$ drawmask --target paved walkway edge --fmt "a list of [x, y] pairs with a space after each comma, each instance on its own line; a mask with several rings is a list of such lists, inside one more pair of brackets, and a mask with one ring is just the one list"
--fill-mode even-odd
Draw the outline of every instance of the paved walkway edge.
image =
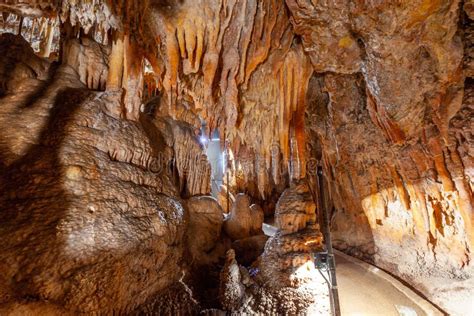
[[[334, 253], [353, 263], [358, 265], [382, 278], [393, 285], [398, 290], [406, 296], [422, 309], [427, 315], [431, 316], [446, 315], [442, 312], [432, 304], [398, 280], [386, 272], [379, 268], [375, 266], [356, 258], [350, 256], [334, 248]], [[337, 277], [337, 267], [336, 269], [336, 279]], [[336, 261], [337, 264], [337, 258]]]

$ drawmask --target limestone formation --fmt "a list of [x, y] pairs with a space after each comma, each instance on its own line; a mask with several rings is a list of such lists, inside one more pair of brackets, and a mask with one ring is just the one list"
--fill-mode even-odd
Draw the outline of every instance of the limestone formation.
[[[154, 146], [159, 140], [159, 131], [132, 121], [122, 120], [107, 109], [120, 106], [120, 94], [89, 91], [75, 70], [67, 64], [54, 69], [48, 65], [44, 73], [27, 73], [37, 96], [32, 100], [29, 90], [8, 81], [6, 94], [1, 109], [2, 124], [6, 129], [0, 140], [2, 151], [1, 202], [2, 234], [1, 267], [1, 303], [16, 306], [31, 296], [50, 303], [27, 306], [37, 313], [60, 306], [71, 312], [122, 313], [139, 308], [182, 278], [183, 268], [184, 232], [186, 228], [185, 211], [178, 199], [178, 188], [173, 181], [172, 171], [161, 167], [161, 159], [173, 148]], [[36, 65], [33, 51], [27, 51], [14, 56], [2, 51], [1, 65]], [[2, 48], [8, 42], [19, 42], [16, 38], [2, 36]], [[223, 216], [216, 204], [218, 215]], [[215, 234], [221, 234], [218, 227]]]
[[[310, 295], [327, 295], [307, 284], [319, 284], [312, 270], [309, 253], [323, 244], [317, 227], [323, 207], [328, 210], [336, 248], [374, 264], [408, 283], [447, 313], [463, 316], [473, 294], [474, 200], [473, 120], [474, 116], [474, 5], [472, 0], [326, 1], [294, 0], [93, 0], [12, 0], [0, 2], [0, 240], [0, 313], [66, 314], [71, 313], [146, 313], [183, 314], [220, 309], [224, 312], [289, 314], [312, 313]], [[211, 197], [211, 167], [205, 154], [206, 140], [218, 134], [222, 146], [225, 178], [216, 202]], [[256, 258], [264, 242], [261, 230], [263, 218], [274, 219], [280, 232], [267, 240], [262, 256]], [[325, 178], [320, 189], [316, 172], [319, 165]], [[324, 205], [318, 205], [320, 190], [324, 191]], [[235, 250], [225, 261], [224, 254], [232, 246]], [[220, 283], [222, 303], [217, 294]]]
[[220, 190], [217, 197], [219, 204], [222, 208], [225, 213], [229, 213], [235, 200], [234, 196], [231, 192], [227, 192], [227, 186], [225, 185], [220, 185]]
[[238, 262], [242, 265], [246, 266], [250, 266], [257, 260], [259, 256], [263, 253], [266, 242], [269, 237], [263, 234], [260, 234], [249, 237], [241, 239], [235, 241], [231, 244], [231, 248], [235, 251], [235, 255]]
[[251, 236], [251, 231], [253, 227], [252, 216], [250, 205], [249, 197], [246, 195], [241, 193], [235, 197], [235, 201], [229, 214], [226, 218], [224, 224], [224, 231], [232, 240], [236, 240], [244, 238]]
[[67, 64], [76, 70], [82, 83], [84, 83], [90, 90], [105, 90], [108, 73], [108, 61], [109, 55], [107, 51], [108, 47], [104, 46], [86, 37], [78, 39], [71, 39], [63, 45], [63, 63]]
[[148, 168], [155, 157], [150, 144], [151, 140], [140, 126], [133, 122], [120, 120], [107, 113], [105, 103], [118, 102], [117, 96], [93, 92], [85, 88], [70, 67], [64, 66], [56, 70], [53, 80], [40, 97], [29, 101], [27, 90], [9, 91], [9, 102], [2, 105], [2, 120], [8, 120], [8, 133], [1, 138], [2, 153], [5, 157], [0, 186], [2, 192], [0, 217], [3, 224], [0, 231], [2, 242], [0, 254], [2, 303], [16, 302], [31, 297], [61, 306], [72, 312], [99, 313], [129, 312], [180, 278], [185, 223], [183, 206], [174, 198], [176, 190], [166, 173], [156, 174]]
[[233, 250], [228, 250], [226, 262], [221, 274], [220, 294], [224, 309], [235, 314], [277, 314], [282, 310], [288, 313], [295, 314], [325, 315], [330, 314], [329, 298], [326, 283], [320, 274], [316, 272], [309, 253], [321, 249], [321, 236], [310, 230], [299, 234], [296, 238], [291, 235], [277, 235], [270, 238], [265, 247], [265, 254], [259, 259], [260, 263], [257, 267], [249, 270], [239, 265], [235, 259], [235, 254]]
[[271, 287], [276, 288], [283, 286], [297, 287], [302, 283], [309, 282], [306, 278], [315, 276], [310, 273], [298, 273], [302, 270], [314, 269], [312, 257], [314, 253], [322, 251], [322, 234], [312, 226], [308, 228], [292, 234], [283, 234], [280, 232], [270, 238], [266, 245], [258, 266], [261, 273], [260, 278]]
[[208, 254], [217, 247], [221, 239], [221, 232], [223, 221], [223, 214], [222, 210], [214, 198], [206, 196], [197, 196], [189, 199], [186, 203], [189, 219], [187, 231], [187, 240], [188, 250], [191, 254], [192, 260], [202, 264], [209, 260]]
[[264, 219], [264, 213], [261, 207], [257, 204], [252, 204], [250, 207], [251, 218], [252, 220], [252, 225], [250, 233], [252, 235], [256, 235], [263, 234], [262, 227], [262, 226]]
[[275, 218], [276, 226], [281, 230], [283, 234], [288, 234], [296, 232], [305, 228], [309, 222], [316, 223], [316, 216], [315, 214], [316, 206], [312, 196], [306, 183], [299, 183], [285, 190], [278, 201], [275, 212]]
[[[282, 309], [293, 314], [329, 314], [329, 300], [327, 284], [321, 274], [317, 273], [314, 264], [314, 253], [323, 251], [323, 239], [317, 225], [313, 222], [307, 223], [310, 219], [314, 221], [315, 206], [311, 199], [306, 184], [297, 184], [283, 193], [278, 203], [276, 217], [277, 224], [284, 223], [278, 232], [267, 240], [258, 236], [237, 240], [232, 245], [233, 249], [228, 252], [225, 266], [221, 273], [221, 280], [220, 293], [224, 309], [236, 313], [275, 313]], [[248, 265], [252, 262], [253, 251], [261, 251], [257, 245], [266, 240], [262, 255], [251, 265], [250, 271], [237, 263]], [[299, 226], [295, 218], [299, 219], [300, 211], [302, 218]]]

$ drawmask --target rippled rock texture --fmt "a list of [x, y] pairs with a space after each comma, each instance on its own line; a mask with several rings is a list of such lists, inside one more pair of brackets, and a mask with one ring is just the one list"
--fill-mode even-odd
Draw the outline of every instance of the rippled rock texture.
[[[23, 246], [49, 258], [56, 254], [43, 251], [44, 244], [31, 242], [33, 226], [51, 229], [51, 221], [63, 222], [59, 235], [48, 233], [55, 243], [64, 236], [77, 236], [77, 231], [69, 227], [85, 227], [100, 214], [112, 224], [115, 212], [140, 236], [156, 235], [153, 229], [140, 230], [142, 220], [151, 226], [157, 213], [147, 213], [155, 206], [168, 216], [180, 213], [180, 199], [209, 193], [209, 166], [196, 139], [202, 120], [206, 121], [205, 136], [217, 128], [227, 151], [229, 183], [223, 183], [233, 196], [246, 192], [250, 204], [259, 203], [265, 215], [273, 215], [276, 209], [280, 227], [293, 234], [304, 226], [307, 201], [293, 201], [291, 192], [298, 184], [308, 183], [307, 199], [317, 197], [316, 164], [324, 166], [326, 203], [331, 212], [336, 247], [372, 262], [409, 282], [449, 313], [465, 314], [462, 302], [472, 297], [473, 202], [473, 34], [473, 1], [349, 1], [271, 0], [93, 1], [11, 1], [0, 5], [5, 30], [16, 31], [32, 43], [40, 40], [38, 54], [50, 60], [40, 58], [16, 36], [2, 42], [0, 132], [2, 186], [5, 211], [0, 214], [6, 224], [1, 230], [16, 235], [5, 244], [12, 253], [4, 258], [16, 258]], [[179, 256], [184, 225], [179, 218], [164, 225], [170, 230], [156, 240], [177, 240], [159, 251]], [[56, 292], [32, 278], [33, 293], [65, 302], [69, 288]], [[35, 269], [22, 269], [17, 277], [15, 259], [7, 264], [7, 282], [20, 282]], [[104, 232], [111, 244], [122, 243], [121, 225], [110, 225]], [[238, 228], [234, 238], [248, 237], [249, 215], [241, 232]], [[154, 292], [166, 286], [154, 283], [140, 288]], [[47, 203], [54, 198], [65, 202], [50, 208]], [[168, 208], [163, 206], [168, 199], [177, 205]], [[104, 213], [100, 213], [93, 203], [103, 205]], [[291, 221], [298, 229], [282, 227]], [[11, 13], [22, 15], [23, 19], [12, 19]], [[82, 211], [68, 212], [79, 204]], [[128, 238], [123, 247], [132, 247]], [[126, 296], [134, 291], [119, 292]]]
[[17, 38], [8, 34], [0, 36], [1, 46], [6, 48], [6, 42], [18, 43], [18, 51], [1, 50], [1, 65], [21, 68], [26, 84], [7, 85], [7, 94], [2, 100], [1, 113], [2, 131], [0, 138], [2, 161], [0, 212], [1, 227], [0, 266], [0, 301], [7, 306], [22, 303], [34, 313], [40, 314], [57, 309], [72, 312], [99, 313], [122, 313], [131, 312], [179, 281], [184, 275], [183, 252], [186, 246], [183, 236], [187, 226], [184, 204], [180, 201], [178, 188], [164, 159], [172, 147], [158, 145], [159, 130], [117, 117], [108, 108], [120, 107], [120, 94], [89, 91], [74, 69], [67, 65], [39, 64], [32, 51]]

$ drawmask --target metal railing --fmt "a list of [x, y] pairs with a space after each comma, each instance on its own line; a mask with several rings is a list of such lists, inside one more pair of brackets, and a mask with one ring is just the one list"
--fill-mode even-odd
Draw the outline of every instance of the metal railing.
[[[330, 223], [328, 211], [325, 206], [324, 191], [324, 183], [322, 167], [318, 166], [318, 174], [319, 197], [318, 202], [321, 216], [320, 223], [325, 242], [326, 251], [315, 254], [315, 265], [318, 269], [323, 277], [326, 281], [330, 290], [330, 299], [332, 314], [335, 316], [339, 316], [341, 315], [336, 274], [336, 266], [330, 233]], [[328, 280], [321, 272], [321, 270], [328, 272]]]

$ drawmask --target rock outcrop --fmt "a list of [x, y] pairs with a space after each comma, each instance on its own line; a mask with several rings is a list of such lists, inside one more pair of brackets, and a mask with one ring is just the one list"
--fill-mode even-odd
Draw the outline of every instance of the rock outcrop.
[[[470, 236], [468, 218], [462, 214], [470, 209], [470, 198], [462, 179], [467, 179], [464, 166], [469, 166], [469, 159], [466, 155], [465, 129], [455, 131], [454, 126], [449, 128], [451, 145], [444, 145], [440, 130], [432, 123], [426, 123], [423, 133], [417, 138], [398, 144], [389, 141], [371, 118], [364, 79], [359, 75], [339, 75], [329, 74], [312, 80], [311, 86], [319, 93], [314, 100], [314, 113], [320, 113], [313, 117], [308, 126], [314, 127], [320, 138], [324, 161], [329, 186], [327, 194], [331, 196], [331, 204], [335, 210], [333, 216], [334, 245], [342, 250], [376, 264], [410, 281], [430, 297], [436, 296], [442, 306], [449, 306], [449, 293], [441, 301], [439, 294], [445, 282], [459, 282], [461, 288], [468, 291], [463, 280], [468, 279], [471, 273], [467, 263]], [[464, 107], [462, 116], [469, 115], [468, 107]], [[326, 100], [326, 105], [317, 100]], [[322, 82], [324, 88], [318, 88]]]
[[250, 206], [250, 210], [252, 221], [252, 226], [250, 231], [251, 235], [258, 235], [263, 234], [262, 227], [264, 220], [264, 213], [261, 207], [257, 204], [253, 204]]
[[[221, 273], [220, 297], [224, 309], [233, 313], [277, 313], [282, 310], [294, 314], [329, 314], [329, 296], [327, 284], [321, 274], [317, 273], [313, 261], [313, 253], [323, 250], [322, 243], [322, 236], [314, 225], [305, 229], [291, 234], [284, 235], [280, 232], [269, 238], [265, 245], [264, 252], [248, 270], [238, 263], [233, 249], [228, 251], [225, 266]], [[233, 247], [239, 252], [239, 242], [247, 243], [260, 236], [256, 236], [234, 242]]]
[[278, 201], [275, 212], [275, 220], [277, 228], [279, 228], [283, 234], [288, 234], [296, 232], [303, 229], [307, 226], [307, 223], [316, 223], [316, 206], [310, 191], [306, 182], [293, 185], [284, 191]]
[[[216, 235], [219, 228], [216, 204], [210, 201], [198, 211], [193, 205], [201, 205], [194, 196], [210, 194], [210, 166], [196, 137], [211, 135], [217, 127], [225, 150], [229, 192], [236, 197], [230, 208], [222, 195], [218, 202], [229, 215], [223, 229], [234, 242], [253, 244], [253, 235], [260, 233], [261, 212], [249, 202], [260, 204], [266, 217], [274, 214], [281, 233], [269, 240], [261, 260], [262, 275], [283, 272], [287, 257], [304, 242], [304, 233], [315, 220], [313, 196], [317, 197], [316, 165], [324, 167], [324, 189], [337, 248], [369, 261], [404, 279], [449, 313], [464, 315], [461, 302], [472, 297], [474, 232], [473, 189], [473, 46], [474, 4], [466, 0], [427, 1], [423, 0], [377, 1], [242, 0], [118, 1], [95, 0], [31, 1], [12, 0], [0, 3], [1, 31], [0, 42], [0, 237], [6, 240], [1, 247], [1, 301], [16, 307], [21, 300], [36, 300], [29, 305], [98, 313], [135, 311], [149, 302], [159, 311], [181, 311], [156, 299], [155, 293], [166, 293], [173, 284], [192, 277], [180, 273], [183, 250], [193, 257], [211, 261], [217, 237], [226, 245], [218, 251], [221, 256], [231, 243]], [[305, 308], [264, 301], [266, 294], [251, 292], [262, 287], [229, 259], [229, 282], [244, 286], [224, 304], [233, 312], [258, 312], [255, 306], [298, 313]], [[177, 288], [193, 303], [182, 312], [198, 309], [193, 297], [181, 282]], [[188, 229], [201, 235], [208, 243], [183, 237]], [[181, 200], [191, 204], [192, 219]], [[283, 297], [281, 290], [268, 297]], [[268, 266], [268, 260], [277, 260], [274, 267]], [[236, 195], [244, 191], [248, 198]]]
[[[321, 274], [317, 273], [314, 263], [314, 253], [323, 251], [323, 239], [318, 227], [314, 222], [315, 205], [305, 184], [299, 184], [291, 187], [284, 192], [278, 201], [276, 219], [277, 223], [283, 221], [288, 224], [282, 226], [274, 236], [260, 240], [259, 236], [238, 240], [232, 244], [233, 249], [228, 251], [225, 265], [221, 275], [220, 297], [225, 310], [235, 313], [258, 313], [265, 312], [276, 313], [280, 310], [295, 314], [329, 314], [329, 294], [327, 284]], [[262, 255], [254, 262], [248, 270], [238, 263], [248, 264], [251, 255], [249, 249], [258, 249], [258, 243], [266, 241]], [[294, 225], [295, 217], [292, 212], [296, 209], [297, 215], [301, 210], [303, 218], [300, 225]], [[236, 260], [236, 255], [240, 252], [249, 257], [240, 254], [240, 260]]]
[[[122, 120], [107, 109], [120, 106], [120, 94], [90, 91], [81, 81], [76, 70], [67, 65], [57, 67], [40, 63], [40, 69], [32, 51], [21, 48], [22, 54], [13, 55], [4, 49], [0, 54], [0, 65], [45, 70], [26, 72], [30, 86], [6, 84], [7, 89], [0, 108], [2, 128], [0, 143], [2, 150], [2, 171], [0, 182], [1, 252], [0, 303], [13, 307], [18, 306], [39, 314], [55, 310], [90, 313], [126, 313], [137, 309], [180, 280], [185, 267], [183, 258], [186, 218], [171, 171], [160, 167], [160, 152], [153, 134], [137, 122]], [[0, 47], [6, 47], [5, 42], [22, 42], [15, 38], [2, 35]]]
[[236, 240], [246, 238], [251, 236], [251, 232], [253, 228], [253, 219], [250, 207], [250, 201], [248, 196], [242, 193], [235, 196], [235, 201], [232, 207], [231, 211], [225, 220], [224, 225], [224, 231], [232, 240]]
[[[198, 196], [188, 199], [186, 203], [189, 219], [188, 227], [186, 232], [187, 238], [187, 248], [191, 255], [191, 261], [197, 264], [209, 264], [208, 261], [213, 259], [209, 254], [211, 252], [216, 249], [221, 241], [221, 232], [224, 219], [222, 209], [214, 198], [207, 196]], [[218, 262], [218, 258], [214, 258], [214, 264]]]

